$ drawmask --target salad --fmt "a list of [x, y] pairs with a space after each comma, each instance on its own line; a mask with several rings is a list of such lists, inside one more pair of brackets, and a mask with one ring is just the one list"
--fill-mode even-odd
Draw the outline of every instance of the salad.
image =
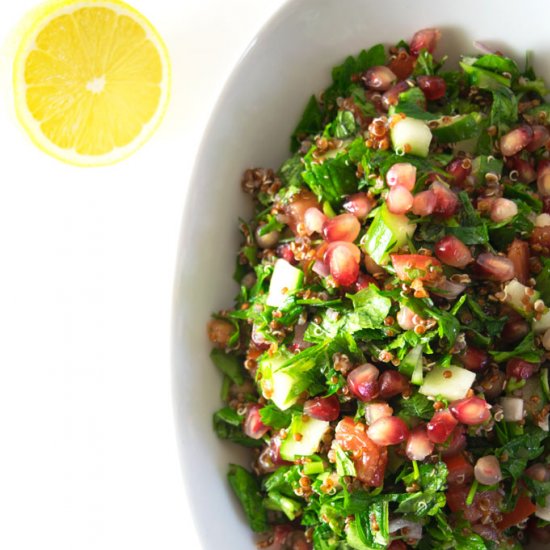
[[524, 64], [477, 44], [478, 54], [462, 56], [458, 69], [449, 70], [434, 52], [441, 32], [426, 28], [388, 50], [380, 44], [349, 58], [332, 70], [332, 84], [317, 97], [312, 95], [291, 138], [292, 155], [277, 171], [261, 168], [246, 170], [241, 185], [256, 206], [253, 218], [239, 221], [242, 238], [234, 277], [240, 288], [233, 308], [216, 313], [208, 326], [213, 362], [223, 374], [222, 395], [224, 406], [213, 415], [217, 436], [250, 449], [249, 466], [229, 465], [228, 480], [262, 548], [302, 550], [439, 549], [507, 549], [528, 547], [530, 540], [550, 544], [550, 439], [549, 435], [550, 283], [550, 114], [546, 84], [535, 75], [528, 56]]

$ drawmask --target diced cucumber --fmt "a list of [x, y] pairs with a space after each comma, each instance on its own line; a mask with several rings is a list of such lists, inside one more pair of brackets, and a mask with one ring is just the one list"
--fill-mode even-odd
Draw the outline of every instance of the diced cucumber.
[[432, 134], [440, 143], [455, 143], [460, 141], [469, 139], [479, 134], [479, 124], [482, 118], [479, 113], [470, 113], [465, 115], [447, 116], [442, 117], [429, 123]]
[[491, 156], [480, 155], [472, 160], [472, 169], [471, 173], [476, 179], [478, 184], [484, 184], [486, 173], [493, 173], [500, 177], [503, 167], [503, 163], [502, 161]]
[[410, 350], [401, 362], [399, 366], [399, 371], [410, 377], [413, 384], [418, 385], [422, 385], [423, 375], [423, 357], [422, 352], [424, 347], [420, 344]]
[[312, 381], [309, 371], [315, 366], [315, 357], [307, 356], [307, 350], [297, 355], [291, 353], [282, 345], [274, 356], [265, 353], [258, 361], [257, 381], [264, 397], [271, 400], [280, 410], [285, 410], [295, 404], [301, 394], [308, 388]]
[[425, 376], [424, 381], [418, 392], [428, 396], [436, 397], [440, 396], [451, 401], [464, 398], [471, 387], [475, 380], [475, 373], [453, 365], [447, 368], [436, 367]]
[[367, 232], [361, 242], [366, 253], [378, 264], [386, 264], [389, 258], [389, 253], [401, 247], [407, 243], [408, 238], [412, 237], [416, 228], [416, 224], [412, 223], [405, 215], [391, 214], [384, 203], [377, 212]]
[[353, 520], [348, 523], [346, 531], [346, 542], [348, 546], [354, 550], [372, 550], [372, 547], [367, 545], [363, 542], [356, 523], [357, 520]]
[[317, 451], [322, 438], [329, 426], [329, 422], [315, 419], [304, 415], [294, 415], [286, 437], [282, 442], [280, 448], [281, 457], [286, 460], [292, 461], [295, 457], [312, 455]]
[[407, 117], [398, 121], [391, 129], [391, 138], [394, 150], [404, 152], [421, 157], [427, 157], [432, 137], [430, 129], [425, 122], [413, 118]]
[[532, 418], [538, 417], [540, 413], [548, 402], [547, 398], [542, 385], [542, 381], [540, 376], [533, 376], [525, 381], [525, 385], [521, 389], [521, 397], [523, 398], [527, 414]]
[[536, 334], [541, 334], [547, 331], [550, 327], [550, 309], [543, 313], [539, 320], [534, 319], [532, 325], [533, 329]]
[[468, 62], [470, 58], [465, 58], [460, 64], [465, 73], [469, 76], [471, 86], [475, 86], [482, 89], [495, 90], [502, 88], [504, 86], [509, 88], [512, 80], [509, 78], [482, 68], [473, 66]]
[[301, 288], [303, 280], [303, 272], [299, 269], [293, 266], [284, 259], [278, 259], [275, 264], [273, 273], [271, 278], [269, 290], [266, 304], [271, 307], [282, 308], [288, 303], [289, 298], [295, 290]]
[[293, 355], [283, 348], [280, 348], [276, 354], [272, 356], [266, 354], [259, 360], [258, 367], [258, 377], [263, 396], [267, 399], [271, 399], [279, 409], [286, 410], [295, 403], [298, 398], [300, 392], [295, 391], [300, 385], [294, 377], [280, 369], [288, 360]]
[[504, 302], [512, 307], [516, 311], [525, 318], [530, 319], [534, 316], [534, 308], [533, 306], [536, 300], [538, 300], [540, 296], [540, 292], [534, 290], [524, 285], [515, 279], [513, 279], [504, 286]]

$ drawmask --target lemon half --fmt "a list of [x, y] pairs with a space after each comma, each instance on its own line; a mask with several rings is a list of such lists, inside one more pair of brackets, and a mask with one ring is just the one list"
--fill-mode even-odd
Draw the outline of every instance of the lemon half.
[[46, 152], [70, 164], [93, 166], [110, 164], [125, 158], [143, 144], [152, 134], [162, 119], [168, 100], [170, 85], [170, 68], [167, 50], [158, 33], [146, 18], [130, 6], [117, 0], [107, 1], [94, 0], [78, 1], [65, 0], [47, 3], [32, 15], [32, 21], [23, 38], [14, 62], [14, 98], [18, 117], [35, 143]]

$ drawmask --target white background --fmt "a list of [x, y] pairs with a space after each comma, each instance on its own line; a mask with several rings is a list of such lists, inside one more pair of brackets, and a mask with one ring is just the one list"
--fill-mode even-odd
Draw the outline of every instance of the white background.
[[149, 143], [128, 160], [111, 168], [85, 169], [66, 166], [37, 150], [13, 118], [10, 73], [19, 20], [37, 0], [3, 1], [0, 22], [0, 530], [0, 549], [199, 549], [183, 491], [174, 436], [171, 399], [169, 343], [172, 281], [180, 220], [185, 188], [203, 127], [227, 75], [260, 26], [282, 4], [282, 0], [133, 0], [133, 4], [155, 24], [169, 47], [173, 69], [172, 101], [162, 126]]

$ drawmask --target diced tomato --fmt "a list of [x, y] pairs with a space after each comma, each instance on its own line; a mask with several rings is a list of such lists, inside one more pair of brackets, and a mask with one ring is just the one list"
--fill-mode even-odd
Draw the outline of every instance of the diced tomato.
[[463, 453], [459, 453], [452, 456], [443, 457], [443, 460], [447, 466], [448, 470], [448, 474], [447, 481], [449, 485], [462, 485], [470, 483], [474, 476], [474, 469], [471, 463], [466, 458]]
[[392, 254], [391, 258], [393, 266], [399, 279], [405, 281], [410, 281], [414, 279], [418, 279], [429, 282], [432, 282], [440, 278], [442, 273], [441, 263], [436, 258], [418, 254], [404, 254], [402, 255]]
[[388, 458], [388, 454], [386, 448], [378, 446], [366, 435], [366, 425], [359, 422], [356, 423], [352, 417], [344, 417], [337, 425], [335, 431], [335, 440], [343, 450], [352, 452], [352, 457], [357, 473], [358, 479], [368, 486], [377, 487], [382, 485]]
[[515, 507], [511, 512], [503, 514], [501, 522], [498, 525], [499, 529], [504, 530], [511, 526], [518, 524], [535, 512], [536, 507], [528, 496], [523, 493], [518, 499]]

